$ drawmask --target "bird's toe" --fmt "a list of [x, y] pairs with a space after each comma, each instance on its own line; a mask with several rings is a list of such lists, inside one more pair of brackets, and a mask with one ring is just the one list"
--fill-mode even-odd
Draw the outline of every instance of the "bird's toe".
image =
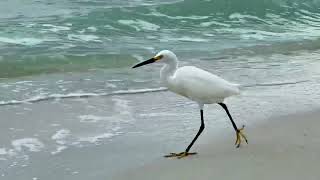
[[243, 131], [244, 131], [244, 127], [246, 126], [243, 126], [243, 127], [239, 129], [236, 133], [236, 143], [235, 141], [236, 148], [239, 148], [242, 142], [242, 140], [246, 140], [245, 141], [248, 145], [248, 141], [246, 137], [246, 136]]
[[181, 152], [179, 153], [171, 153], [167, 155], [166, 155], [163, 157], [170, 158], [175, 157], [179, 159], [184, 158], [182, 157], [187, 157], [188, 156], [198, 154], [195, 152], [190, 152], [192, 153], [186, 152]]

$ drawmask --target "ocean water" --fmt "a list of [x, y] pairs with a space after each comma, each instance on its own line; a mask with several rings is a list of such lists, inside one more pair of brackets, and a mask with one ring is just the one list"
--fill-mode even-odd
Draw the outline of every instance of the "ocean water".
[[[167, 152], [183, 150], [197, 131], [199, 124], [199, 115], [196, 104], [166, 91], [159, 81], [160, 64], [155, 64], [138, 69], [130, 69], [133, 64], [149, 58], [162, 49], [174, 50], [180, 60], [180, 65], [194, 65], [219, 75], [226, 79], [243, 85], [242, 94], [226, 101], [238, 124], [246, 124], [249, 129], [271, 117], [320, 107], [320, 38], [320, 0], [244, 0], [240, 1], [234, 0], [116, 0], [109, 1], [95, 0], [57, 0], [53, 2], [46, 0], [12, 0], [0, 2], [0, 179], [30, 180], [43, 179], [110, 179], [115, 175], [159, 159]], [[230, 148], [233, 148], [233, 132], [228, 119], [218, 106], [212, 105], [205, 108], [206, 132], [195, 145], [195, 149], [201, 152], [201, 144], [209, 143], [212, 137], [230, 136]]]

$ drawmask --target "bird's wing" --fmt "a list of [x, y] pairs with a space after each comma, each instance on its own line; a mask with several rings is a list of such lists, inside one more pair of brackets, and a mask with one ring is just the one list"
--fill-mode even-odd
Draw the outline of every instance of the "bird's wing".
[[186, 66], [178, 69], [174, 76], [174, 80], [179, 87], [178, 91], [185, 94], [181, 94], [190, 98], [205, 99], [215, 98], [219, 99], [234, 95], [239, 93], [238, 85], [229, 82], [213, 74], [201, 69], [191, 66]]

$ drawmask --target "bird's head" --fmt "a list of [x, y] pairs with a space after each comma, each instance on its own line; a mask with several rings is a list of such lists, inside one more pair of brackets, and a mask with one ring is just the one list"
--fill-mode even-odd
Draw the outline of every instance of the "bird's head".
[[162, 50], [153, 57], [152, 58], [137, 64], [131, 68], [136, 68], [144, 65], [156, 62], [171, 63], [169, 62], [177, 61], [177, 59], [176, 55], [172, 52], [168, 50]]

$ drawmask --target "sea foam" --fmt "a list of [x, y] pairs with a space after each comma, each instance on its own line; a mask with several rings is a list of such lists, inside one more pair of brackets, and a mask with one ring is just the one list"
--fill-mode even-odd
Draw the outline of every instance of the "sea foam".
[[64, 140], [66, 137], [70, 135], [70, 130], [66, 129], [60, 129], [62, 130], [58, 130], [55, 134], [51, 136], [51, 139], [56, 141], [57, 144], [66, 144], [66, 142]]
[[159, 29], [161, 27], [155, 24], [153, 24], [149, 22], [141, 20], [137, 19], [139, 20], [118, 20], [119, 23], [125, 25], [133, 27], [137, 31], [145, 30], [150, 31], [155, 31]]
[[44, 42], [45, 41], [44, 39], [30, 38], [12, 38], [4, 37], [0, 37], [0, 42], [11, 44], [15, 44], [22, 45], [31, 46], [40, 44]]
[[44, 147], [44, 144], [39, 140], [35, 138], [24, 138], [20, 139], [17, 139], [12, 141], [12, 145], [16, 151], [22, 151], [24, 148], [28, 150], [29, 151], [33, 152], [37, 152], [41, 151]]
[[81, 115], [79, 116], [80, 122], [89, 123], [95, 123], [99, 121], [106, 120], [106, 117], [104, 117], [93, 115]]
[[109, 133], [104, 133], [102, 134], [93, 136], [85, 137], [80, 137], [79, 140], [81, 142], [86, 142], [93, 143], [97, 144], [104, 139], [107, 139], [112, 137], [116, 135], [115, 134]]

